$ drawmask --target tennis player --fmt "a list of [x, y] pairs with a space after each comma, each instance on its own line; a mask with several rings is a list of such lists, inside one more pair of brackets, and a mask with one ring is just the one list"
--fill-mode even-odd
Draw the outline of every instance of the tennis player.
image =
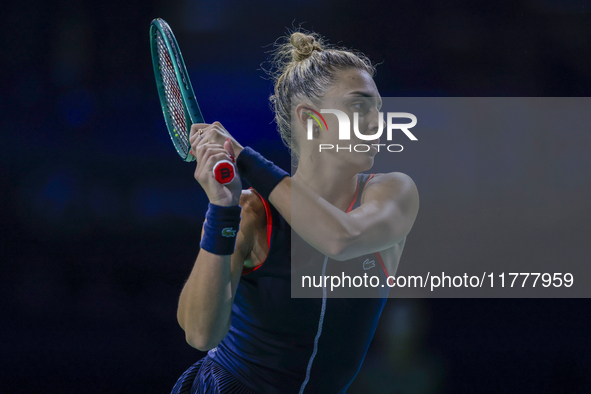
[[[300, 30], [291, 32], [276, 48], [273, 56], [275, 92], [270, 98], [281, 137], [298, 159], [298, 169], [293, 177], [253, 150], [238, 143], [220, 123], [193, 125], [190, 134], [192, 152], [197, 162], [195, 177], [207, 194], [209, 201], [198, 257], [180, 296], [177, 317], [190, 345], [208, 353], [179, 378], [171, 393], [324, 393], [345, 393], [361, 367], [386, 301], [389, 287], [368, 287], [369, 298], [328, 298], [325, 286], [315, 298], [291, 298], [292, 276], [295, 271], [318, 276], [345, 272], [349, 275], [378, 274], [383, 284], [389, 275], [394, 275], [408, 234], [416, 218], [419, 202], [416, 186], [410, 177], [401, 173], [365, 174], [373, 165], [376, 150], [373, 146], [368, 152], [318, 150], [319, 144], [338, 144], [337, 117], [326, 115], [327, 129], [315, 124], [311, 141], [307, 137], [308, 119], [322, 108], [339, 109], [351, 115], [358, 111], [360, 132], [374, 135], [379, 128], [381, 99], [374, 81], [375, 67], [363, 54], [325, 44], [320, 35]], [[226, 186], [216, 182], [211, 172], [215, 163], [224, 159], [235, 160], [238, 173], [253, 186], [243, 191], [239, 176]], [[378, 144], [378, 140], [356, 142]]]

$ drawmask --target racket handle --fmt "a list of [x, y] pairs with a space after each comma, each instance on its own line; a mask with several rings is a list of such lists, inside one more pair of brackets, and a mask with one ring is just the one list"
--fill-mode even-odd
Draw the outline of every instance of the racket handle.
[[230, 183], [234, 179], [235, 173], [235, 169], [234, 165], [231, 161], [227, 160], [220, 160], [214, 165], [213, 169], [213, 173], [215, 178], [219, 183], [224, 185]]

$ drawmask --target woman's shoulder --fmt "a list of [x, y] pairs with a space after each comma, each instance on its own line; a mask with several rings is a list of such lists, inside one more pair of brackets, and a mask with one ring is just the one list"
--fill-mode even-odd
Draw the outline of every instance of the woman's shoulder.
[[391, 172], [389, 173], [377, 173], [366, 183], [362, 199], [368, 194], [375, 195], [394, 196], [392, 195], [404, 196], [409, 199], [418, 201], [418, 191], [415, 183], [409, 175], [401, 172]]
[[389, 173], [377, 173], [373, 174], [372, 178], [367, 182], [369, 183], [396, 182], [415, 183], [410, 176], [404, 173], [400, 172], [391, 172]]
[[404, 173], [400, 172], [392, 172], [388, 173], [379, 173], [373, 174], [372, 178], [367, 181], [366, 188], [370, 186], [380, 185], [382, 187], [387, 187], [385, 188], [393, 187], [398, 188], [402, 187], [407, 188], [407, 187], [416, 188], [416, 186], [412, 178], [408, 175]]

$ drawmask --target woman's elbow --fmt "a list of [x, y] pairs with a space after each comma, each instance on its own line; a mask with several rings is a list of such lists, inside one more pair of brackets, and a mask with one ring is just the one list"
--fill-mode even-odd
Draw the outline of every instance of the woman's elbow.
[[224, 329], [217, 332], [210, 330], [204, 330], [186, 329], [185, 334], [186, 342], [191, 346], [201, 351], [207, 351], [217, 346], [229, 332], [230, 324], [228, 324]]
[[353, 241], [353, 237], [344, 235], [327, 242], [327, 248], [326, 253], [329, 258], [339, 261], [344, 261], [356, 257], [354, 254]]
[[359, 256], [359, 254], [354, 253], [352, 250], [344, 247], [340, 249], [339, 249], [328, 255], [328, 257], [334, 260], [339, 261], [345, 261]]
[[218, 345], [221, 340], [213, 340], [213, 338], [201, 335], [193, 334], [186, 332], [186, 342], [192, 347], [200, 351], [205, 352], [214, 348]]

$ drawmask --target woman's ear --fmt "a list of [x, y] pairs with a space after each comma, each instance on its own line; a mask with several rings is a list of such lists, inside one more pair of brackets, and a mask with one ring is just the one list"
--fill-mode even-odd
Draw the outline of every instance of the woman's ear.
[[314, 123], [310, 134], [309, 123], [314, 121], [314, 118], [311, 109], [315, 107], [314, 105], [305, 103], [300, 103], [296, 108], [295, 112], [298, 121], [298, 125], [300, 125], [307, 139], [314, 139], [319, 137], [320, 128]]
[[307, 130], [308, 119], [312, 119], [309, 108], [313, 107], [312, 105], [304, 103], [300, 103], [296, 108], [295, 112], [298, 122], [301, 126], [303, 130]]

